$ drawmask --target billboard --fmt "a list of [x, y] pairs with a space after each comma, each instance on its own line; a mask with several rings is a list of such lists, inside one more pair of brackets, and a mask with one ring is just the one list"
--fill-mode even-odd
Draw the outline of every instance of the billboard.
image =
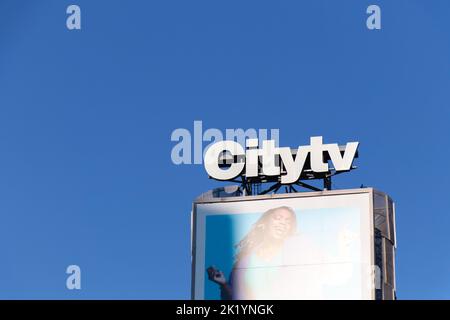
[[374, 254], [374, 229], [372, 188], [349, 190], [297, 193], [272, 195], [222, 198], [196, 201], [193, 208], [193, 235], [192, 239], [193, 259], [193, 275], [192, 298], [197, 299], [369, 299], [375, 299]]

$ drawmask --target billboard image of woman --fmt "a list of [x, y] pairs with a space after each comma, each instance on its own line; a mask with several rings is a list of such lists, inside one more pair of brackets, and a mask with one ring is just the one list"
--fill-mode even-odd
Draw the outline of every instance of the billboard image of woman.
[[327, 201], [311, 198], [277, 199], [220, 203], [197, 204], [197, 213], [195, 271], [195, 297], [202, 299], [246, 300], [261, 299], [370, 299], [372, 294], [371, 271], [371, 231], [368, 197], [358, 195], [359, 199], [351, 202], [345, 201], [348, 196], [328, 197]]

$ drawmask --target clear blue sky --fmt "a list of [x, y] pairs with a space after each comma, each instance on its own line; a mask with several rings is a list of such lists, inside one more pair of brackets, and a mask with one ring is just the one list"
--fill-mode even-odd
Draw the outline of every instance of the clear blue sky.
[[[291, 146], [307, 143], [311, 135], [323, 135], [326, 142], [360, 141], [359, 170], [335, 178], [335, 186], [342, 188], [372, 186], [390, 194], [397, 202], [397, 281], [399, 298], [450, 298], [450, 215], [448, 159], [450, 155], [450, 2], [446, 0], [213, 1], [209, 0], [174, 1], [1, 0], [0, 13], [0, 298], [141, 298], [182, 299], [190, 297], [190, 213], [192, 200], [201, 193], [222, 184], [208, 179], [202, 165], [176, 166], [171, 162], [171, 131], [179, 127], [192, 130], [193, 120], [202, 120], [205, 128], [280, 128], [280, 145]], [[65, 289], [65, 268], [72, 263], [82, 268], [82, 290], [76, 292]], [[67, 31], [65, 8], [73, 2], [82, 8], [82, 31]], [[367, 5], [378, 4], [382, 10], [382, 31], [368, 31], [365, 25]]]

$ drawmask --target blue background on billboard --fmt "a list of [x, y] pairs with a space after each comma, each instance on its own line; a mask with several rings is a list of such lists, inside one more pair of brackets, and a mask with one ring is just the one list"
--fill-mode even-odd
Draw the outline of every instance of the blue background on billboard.
[[[295, 146], [308, 143], [309, 136], [323, 135], [326, 142], [361, 141], [358, 170], [335, 178], [335, 188], [373, 186], [390, 194], [397, 203], [398, 244], [397, 281], [399, 298], [450, 298], [450, 249], [448, 183], [450, 96], [450, 2], [446, 0], [306, 1], [129, 1], [1, 0], [0, 11], [0, 298], [146, 298], [190, 298], [190, 204], [199, 193], [224, 184], [209, 180], [201, 164], [176, 166], [171, 162], [171, 132], [178, 127], [192, 130], [193, 120], [202, 120], [204, 128], [280, 128], [280, 146]], [[82, 31], [68, 31], [65, 25], [67, 6], [74, 2], [82, 7]], [[366, 27], [366, 6], [375, 3], [382, 7], [382, 31], [369, 31]], [[82, 268], [82, 291], [67, 291], [65, 268], [72, 263]]]

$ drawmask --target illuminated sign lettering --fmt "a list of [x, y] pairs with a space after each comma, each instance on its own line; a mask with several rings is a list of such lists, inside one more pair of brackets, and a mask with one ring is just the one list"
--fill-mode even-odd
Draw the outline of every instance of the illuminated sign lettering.
[[346, 171], [350, 170], [358, 148], [359, 142], [351, 142], [347, 143], [344, 150], [340, 149], [339, 144], [323, 144], [323, 138], [320, 136], [310, 138], [310, 145], [303, 146], [299, 146], [297, 150], [292, 150], [288, 147], [275, 147], [275, 140], [266, 140], [262, 141], [262, 148], [259, 150], [258, 139], [246, 139], [246, 151], [239, 143], [232, 141], [221, 141], [216, 143], [209, 147], [205, 154], [204, 161], [205, 168], [210, 177], [221, 181], [230, 180], [244, 174], [247, 178], [257, 177], [262, 175], [267, 176], [279, 176], [281, 184], [291, 184], [298, 181], [309, 159], [309, 164], [312, 172], [321, 173], [330, 171], [330, 167], [324, 156], [331, 161], [335, 171]]

